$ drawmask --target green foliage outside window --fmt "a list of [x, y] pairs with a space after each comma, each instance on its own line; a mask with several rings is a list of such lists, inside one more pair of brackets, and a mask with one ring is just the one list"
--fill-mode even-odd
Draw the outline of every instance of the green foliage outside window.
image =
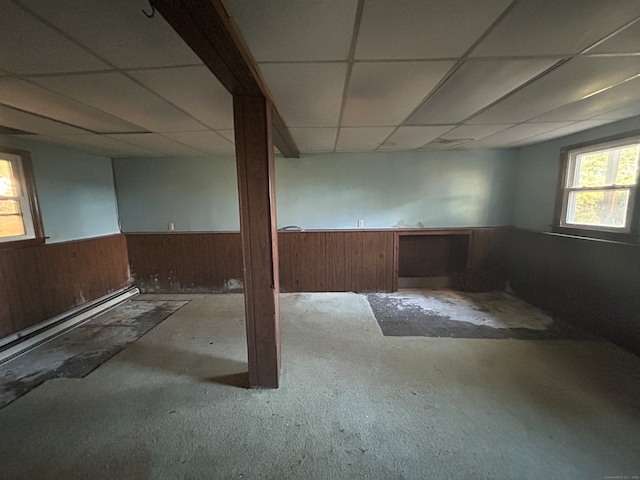
[[[569, 189], [576, 188], [569, 193], [566, 219], [567, 223], [573, 224], [614, 227], [618, 228], [625, 227], [627, 212], [631, 191], [629, 187], [635, 185], [638, 172], [638, 159], [640, 151], [640, 144], [619, 148], [586, 153], [577, 155], [575, 161], [573, 180], [569, 185]], [[597, 187], [615, 187], [605, 189]]]

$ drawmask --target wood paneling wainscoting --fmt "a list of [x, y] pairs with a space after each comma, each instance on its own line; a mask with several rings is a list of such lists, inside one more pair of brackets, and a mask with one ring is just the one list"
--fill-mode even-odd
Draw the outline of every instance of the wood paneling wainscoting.
[[[288, 231], [278, 232], [280, 276], [280, 288], [282, 292], [349, 291], [362, 292], [391, 292], [397, 290], [399, 262], [398, 257], [399, 237], [425, 235], [432, 239], [431, 246], [437, 246], [424, 254], [431, 267], [425, 267], [426, 275], [448, 275], [454, 273], [460, 278], [461, 288], [478, 291], [498, 288], [504, 283], [503, 274], [497, 259], [506, 228], [477, 228], [479, 229], [363, 230]], [[130, 262], [134, 281], [141, 291], [149, 293], [217, 293], [241, 291], [243, 278], [240, 234], [236, 232], [205, 232], [199, 233], [126, 233]]]
[[240, 232], [212, 232], [208, 233], [126, 233], [131, 271], [134, 282], [143, 293], [224, 293], [242, 290], [243, 276], [241, 241]]
[[628, 244], [534, 231], [513, 229], [508, 232], [502, 257], [511, 288], [526, 301], [578, 326], [604, 337], [640, 355], [640, 246]]
[[365, 231], [321, 231], [299, 232], [279, 232], [279, 247], [281, 291], [288, 292], [354, 291], [359, 292], [394, 291], [394, 253], [396, 238], [394, 231], [384, 231], [369, 230]]
[[4, 337], [42, 322], [50, 318], [125, 287], [130, 284], [130, 279], [126, 240], [123, 234], [51, 244], [0, 250], [0, 338]]

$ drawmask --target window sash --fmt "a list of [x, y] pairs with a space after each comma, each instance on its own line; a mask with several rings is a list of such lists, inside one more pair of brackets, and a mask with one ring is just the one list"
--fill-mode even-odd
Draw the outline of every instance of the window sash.
[[[564, 168], [564, 174], [565, 178], [562, 190], [562, 202], [559, 221], [559, 226], [587, 230], [594, 230], [625, 233], [631, 232], [635, 199], [637, 195], [637, 186], [640, 167], [636, 170], [636, 184], [615, 184], [615, 172], [613, 172], [613, 166], [617, 167], [619, 159], [615, 152], [630, 146], [640, 144], [640, 137], [634, 136], [603, 143], [585, 146], [578, 148], [565, 150], [566, 154]], [[579, 222], [573, 221], [575, 204], [570, 200], [576, 198], [576, 193], [587, 192], [614, 192], [617, 191], [629, 191], [626, 212], [624, 220], [624, 226], [616, 226]], [[602, 185], [577, 186], [578, 181], [580, 164], [579, 160], [582, 155], [589, 154], [594, 154], [614, 151], [613, 157], [609, 152], [606, 175]]]
[[[630, 227], [632, 212], [631, 204], [635, 195], [635, 188], [619, 188], [602, 188], [576, 189], [568, 190], [566, 204], [566, 211], [563, 220], [563, 225], [575, 228], [582, 228], [608, 230], [612, 230], [624, 232], [628, 232]], [[576, 195], [581, 193], [599, 193], [610, 194], [608, 198], [604, 196], [602, 200], [609, 202], [609, 205], [604, 204], [600, 204], [595, 207], [596, 212], [605, 216], [598, 219], [601, 220], [597, 223], [585, 220], [581, 221], [574, 219], [578, 213], [577, 209], [578, 195]], [[616, 212], [614, 203], [616, 198], [610, 195], [620, 192], [625, 194], [624, 214], [622, 217], [623, 225], [616, 225], [612, 219], [616, 219]]]
[[10, 161], [13, 173], [13, 179], [16, 184], [16, 195], [8, 196], [0, 196], [0, 200], [11, 200], [15, 201], [19, 204], [20, 212], [20, 216], [22, 221], [24, 233], [20, 235], [6, 236], [0, 236], [0, 243], [9, 242], [20, 240], [32, 239], [36, 237], [30, 202], [27, 192], [28, 192], [22, 163], [20, 156], [3, 152], [0, 152], [0, 159]]

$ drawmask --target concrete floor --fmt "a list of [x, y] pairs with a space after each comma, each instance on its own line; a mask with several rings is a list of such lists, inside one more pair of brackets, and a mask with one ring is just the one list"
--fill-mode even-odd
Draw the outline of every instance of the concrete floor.
[[418, 337], [383, 337], [364, 297], [350, 293], [282, 294], [283, 378], [280, 390], [252, 391], [231, 385], [247, 371], [242, 295], [152, 296], [170, 299], [192, 299], [189, 304], [83, 379], [50, 380], [0, 411], [0, 479], [130, 479], [287, 478], [298, 479], [598, 479], [640, 476], [640, 359], [606, 342], [580, 341], [454, 339]]

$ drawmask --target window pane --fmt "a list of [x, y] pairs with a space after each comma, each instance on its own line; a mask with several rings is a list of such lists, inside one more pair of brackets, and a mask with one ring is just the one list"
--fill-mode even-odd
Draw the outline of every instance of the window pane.
[[566, 219], [566, 223], [573, 224], [621, 228], [625, 227], [627, 211], [627, 207], [630, 194], [630, 189], [621, 189], [619, 190], [593, 191], [581, 192], [570, 192]]
[[12, 167], [12, 163], [9, 161], [0, 159], [0, 196], [16, 196], [17, 194]]
[[609, 160], [609, 151], [601, 151], [583, 154], [577, 156], [576, 167], [576, 172], [573, 185], [575, 187], [590, 187], [607, 185], [607, 175]]
[[0, 200], [0, 237], [9, 237], [25, 235], [26, 233], [19, 202], [12, 200]]
[[635, 184], [637, 179], [638, 160], [640, 149], [640, 145], [634, 145], [620, 149], [620, 156], [617, 174], [615, 181], [616, 185], [628, 185]]

